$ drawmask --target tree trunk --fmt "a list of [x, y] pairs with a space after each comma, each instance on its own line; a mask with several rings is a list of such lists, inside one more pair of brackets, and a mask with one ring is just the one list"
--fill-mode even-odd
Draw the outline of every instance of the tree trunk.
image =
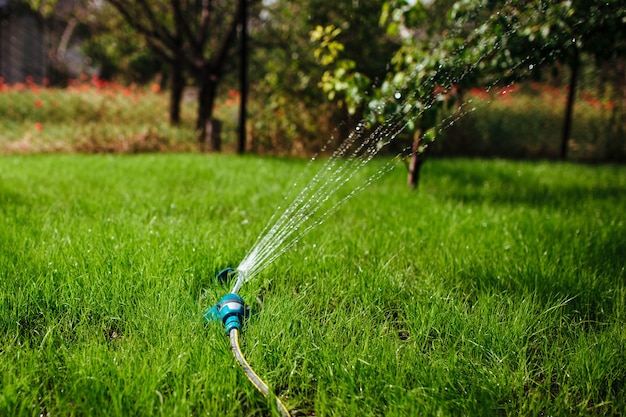
[[181, 120], [180, 117], [180, 110], [185, 84], [183, 68], [183, 63], [181, 60], [174, 61], [171, 66], [170, 83], [170, 101], [169, 114], [170, 124], [175, 125], [179, 125]]
[[[212, 121], [213, 108], [216, 95], [218, 81], [218, 77], [210, 72], [202, 72], [198, 80], [200, 87], [198, 99], [198, 109], [196, 127], [198, 134], [198, 138], [202, 148], [204, 149], [207, 143], [214, 147], [218, 138], [213, 138], [207, 136], [211, 133], [215, 133], [215, 129], [207, 129], [208, 124]], [[221, 148], [221, 143], [219, 147]]]
[[[624, 65], [624, 59], [620, 58], [619, 70], [618, 71], [617, 76], [619, 80], [617, 90], [617, 94], [621, 94], [621, 105], [620, 118], [618, 126], [618, 136], [623, 138], [626, 131], [626, 65]], [[622, 146], [622, 153], [624, 148]]]
[[571, 69], [569, 84], [569, 88], [565, 112], [564, 123], [562, 131], [560, 157], [563, 161], [567, 158], [567, 149], [571, 130], [573, 110], [575, 95], [580, 62], [579, 52], [576, 45], [573, 50], [574, 51], [570, 61], [570, 71]]
[[606, 136], [605, 155], [605, 160], [610, 161], [617, 161], [624, 160], [626, 146], [624, 146], [626, 138], [626, 60], [620, 57], [610, 62], [611, 68], [614, 72], [612, 88], [612, 101], [614, 106], [611, 110], [611, 127], [609, 132]]
[[414, 135], [414, 137], [411, 154], [408, 170], [408, 180], [407, 178], [408, 186], [412, 189], [417, 189], [419, 182], [419, 172], [423, 161], [420, 157], [419, 150], [419, 146], [421, 138], [421, 130], [417, 130]]
[[238, 145], [237, 150], [239, 154], [245, 153], [247, 140], [246, 121], [248, 86], [247, 74], [248, 66], [248, 61], [247, 16], [247, 2], [244, 2], [241, 8], [240, 37], [240, 71], [239, 75], [240, 87], [240, 101]]
[[78, 25], [78, 19], [71, 17], [68, 21], [65, 29], [60, 39], [56, 54], [56, 58], [57, 62], [63, 65], [67, 64], [66, 63], [66, 54], [69, 43], [73, 34], [75, 30]]
[[222, 143], [221, 138], [222, 122], [216, 119], [212, 118], [206, 123], [206, 135], [207, 139], [208, 151], [215, 152], [220, 152]]

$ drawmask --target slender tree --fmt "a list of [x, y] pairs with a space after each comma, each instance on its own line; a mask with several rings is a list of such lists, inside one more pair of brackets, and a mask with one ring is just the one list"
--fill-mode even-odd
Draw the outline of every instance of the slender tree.
[[[542, 66], [558, 61], [567, 63], [571, 69], [569, 90], [564, 121], [560, 156], [566, 159], [581, 53], [591, 55], [599, 62], [624, 56], [626, 49], [626, 34], [623, 23], [626, 18], [626, 9], [619, 0], [608, 0], [601, 2], [590, 0], [553, 1], [531, 0], [524, 1], [458, 0], [445, 15], [448, 20], [434, 25], [429, 13], [438, 3], [412, 2], [405, 0], [389, 0], [382, 9], [381, 21], [386, 23], [389, 31], [402, 35], [402, 44], [390, 62], [393, 72], [373, 91], [361, 89], [357, 71], [345, 65], [346, 60], [341, 56], [333, 57], [334, 72], [324, 80], [324, 89], [332, 97], [340, 93], [353, 102], [368, 102], [365, 118], [372, 119], [370, 108], [382, 109], [383, 119], [398, 113], [402, 105], [411, 104], [416, 121], [408, 123], [415, 132], [412, 158], [410, 164], [409, 184], [416, 187], [420, 163], [419, 156], [429, 140], [434, 140], [436, 132], [426, 116], [447, 103], [437, 100], [443, 93], [448, 94], [471, 85], [493, 85], [498, 82], [507, 83], [525, 78]], [[333, 44], [331, 39], [321, 38], [321, 47], [328, 49], [331, 44], [336, 49], [343, 46]], [[396, 94], [403, 99], [399, 103], [392, 99]], [[428, 33], [428, 28], [436, 28], [437, 32]]]
[[238, 136], [238, 141], [237, 152], [241, 154], [245, 153], [247, 138], [247, 131], [246, 126], [247, 114], [248, 82], [248, 5], [245, 1], [241, 9], [241, 13], [239, 23], [240, 40], [239, 67], [240, 101]]

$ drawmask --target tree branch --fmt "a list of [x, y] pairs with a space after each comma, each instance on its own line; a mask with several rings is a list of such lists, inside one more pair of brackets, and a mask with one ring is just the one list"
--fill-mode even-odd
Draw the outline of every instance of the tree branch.
[[187, 38], [190, 42], [190, 46], [195, 52], [199, 47], [194, 41], [191, 26], [192, 26], [190, 22], [186, 21], [185, 14], [182, 9], [180, 0], [170, 0], [171, 5], [174, 13], [174, 18], [175, 32], [177, 37], [182, 40]]
[[[177, 42], [176, 38], [164, 25], [160, 23], [146, 0], [137, 0], [133, 2], [121, 0], [106, 0], [120, 12], [128, 23], [142, 34], [146, 39], [151, 38], [155, 39], [166, 45], [171, 49], [177, 48]], [[132, 7], [134, 6], [140, 6], [144, 13], [141, 13]], [[146, 18], [147, 22], [142, 21], [142, 16]]]
[[240, 18], [242, 10], [247, 0], [237, 0], [237, 5], [235, 13], [230, 25], [226, 31], [224, 37], [222, 38], [217, 50], [213, 57], [209, 59], [205, 66], [209, 68], [213, 71], [219, 72], [220, 69], [227, 55], [229, 47], [233, 41], [237, 32], [237, 28], [240, 22]]

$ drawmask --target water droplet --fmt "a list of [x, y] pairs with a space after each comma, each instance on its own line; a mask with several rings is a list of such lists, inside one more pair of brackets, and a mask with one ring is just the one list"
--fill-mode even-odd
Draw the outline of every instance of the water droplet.
[[534, 64], [529, 64], [528, 68], [532, 71], [534, 68]]
[[394, 98], [398, 100], [402, 98], [402, 94], [400, 92], [397, 92], [394, 94]]

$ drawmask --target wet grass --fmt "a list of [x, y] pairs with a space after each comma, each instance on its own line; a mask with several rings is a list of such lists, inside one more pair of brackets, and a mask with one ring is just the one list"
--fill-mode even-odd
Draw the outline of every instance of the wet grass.
[[[626, 407], [626, 314], [625, 234], [626, 174], [624, 167], [500, 161], [432, 160], [425, 164], [419, 192], [407, 191], [402, 166], [365, 190], [242, 289], [241, 295], [257, 310], [244, 327], [243, 350], [252, 365], [296, 415], [620, 415]], [[301, 171], [306, 162], [221, 155], [149, 155], [129, 156], [39, 155], [0, 157], [0, 415], [216, 415], [239, 416], [275, 414], [272, 404], [254, 390], [234, 361], [221, 327], [201, 322], [202, 312], [231, 288], [217, 282], [213, 275], [223, 267], [237, 265], [276, 209], [292, 179]]]

